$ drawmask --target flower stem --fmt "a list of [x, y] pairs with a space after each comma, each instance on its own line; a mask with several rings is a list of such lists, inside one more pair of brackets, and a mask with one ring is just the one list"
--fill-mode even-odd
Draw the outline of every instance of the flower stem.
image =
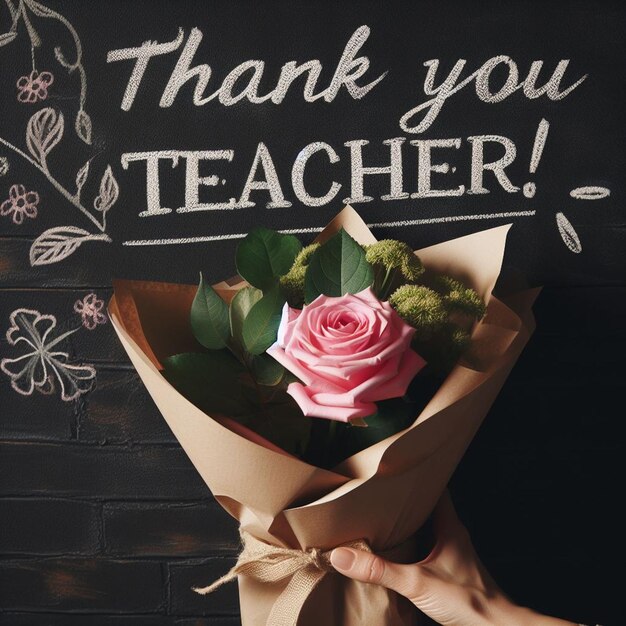
[[381, 285], [379, 295], [379, 299], [384, 302], [389, 296], [388, 292], [390, 286], [393, 281], [394, 275], [394, 267], [388, 267]]

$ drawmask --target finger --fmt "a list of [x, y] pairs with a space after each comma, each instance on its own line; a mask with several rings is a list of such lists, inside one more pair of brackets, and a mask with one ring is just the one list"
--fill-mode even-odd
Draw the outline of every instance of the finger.
[[418, 584], [418, 570], [415, 566], [398, 564], [386, 560], [374, 554], [350, 548], [336, 548], [331, 554], [331, 563], [336, 570], [348, 577], [367, 583], [377, 584], [393, 590], [407, 597], [412, 597], [416, 595]]

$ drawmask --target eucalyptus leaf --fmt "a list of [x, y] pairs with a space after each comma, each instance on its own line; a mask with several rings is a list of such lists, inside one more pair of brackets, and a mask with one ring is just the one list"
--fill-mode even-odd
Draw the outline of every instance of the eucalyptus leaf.
[[253, 287], [245, 287], [238, 291], [231, 301], [229, 310], [230, 320], [230, 331], [233, 338], [243, 347], [243, 324], [246, 317], [254, 305], [262, 298], [263, 294], [260, 290]]
[[250, 353], [256, 355], [261, 354], [276, 341], [277, 332], [281, 317], [281, 312], [285, 299], [280, 290], [278, 285], [274, 285], [264, 295], [250, 310], [243, 323], [242, 335], [244, 348]]
[[298, 253], [302, 249], [302, 245], [296, 237], [279, 233], [262, 227], [251, 230], [238, 246], [236, 254], [236, 263], [239, 274], [252, 285], [264, 291], [270, 288], [277, 280], [281, 276], [289, 271]]
[[192, 304], [190, 318], [193, 333], [200, 344], [207, 348], [214, 350], [224, 348], [230, 335], [229, 312], [228, 306], [219, 296], [210, 285], [206, 284], [201, 273], [199, 286]]
[[253, 396], [245, 392], [241, 379], [245, 374], [245, 368], [227, 349], [202, 353], [183, 353], [166, 358], [163, 362], [164, 368], [163, 375], [178, 391], [194, 404], [209, 414], [218, 413], [231, 417], [250, 414], [256, 408]]
[[367, 262], [363, 248], [342, 228], [338, 232], [315, 251], [309, 263], [305, 278], [305, 300], [308, 304], [321, 294], [329, 296], [340, 296], [350, 293], [357, 293], [372, 285], [374, 278], [374, 273], [371, 265]]

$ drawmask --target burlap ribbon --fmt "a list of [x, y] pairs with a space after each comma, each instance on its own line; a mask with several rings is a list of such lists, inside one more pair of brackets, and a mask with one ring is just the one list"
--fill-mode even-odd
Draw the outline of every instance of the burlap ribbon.
[[[325, 551], [314, 548], [305, 551], [272, 545], [262, 541], [245, 531], [241, 531], [241, 536], [243, 548], [236, 563], [229, 572], [207, 587], [193, 588], [195, 592], [203, 595], [211, 593], [223, 585], [236, 579], [239, 574], [250, 577], [257, 581], [267, 583], [276, 583], [289, 578], [289, 582], [274, 604], [267, 620], [267, 626], [295, 626], [302, 608], [311, 593], [327, 573], [335, 571], [330, 562], [331, 550]], [[357, 540], [337, 547], [347, 547], [372, 552], [366, 540]]]

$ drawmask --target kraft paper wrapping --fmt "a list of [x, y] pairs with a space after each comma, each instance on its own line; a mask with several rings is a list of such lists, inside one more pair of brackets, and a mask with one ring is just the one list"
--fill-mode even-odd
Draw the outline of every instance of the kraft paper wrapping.
[[[491, 295], [500, 271], [509, 224], [459, 238], [417, 251], [428, 271], [444, 272], [461, 279], [476, 289], [488, 304], [486, 317], [473, 329], [471, 347], [463, 362], [458, 363], [414, 423], [407, 429], [347, 459], [331, 471], [314, 467], [288, 454], [225, 417], [207, 415], [178, 393], [160, 373], [159, 358], [199, 348], [190, 331], [189, 311], [197, 286], [127, 281], [116, 282], [109, 309], [113, 325], [132, 362], [167, 423], [218, 502], [239, 521], [243, 529], [263, 541], [287, 547], [328, 549], [363, 537], [376, 553], [404, 545], [404, 552], [394, 560], [408, 562], [415, 560], [410, 539], [427, 519], [535, 327], [530, 308], [539, 290], [518, 293], [508, 305]], [[383, 588], [352, 581], [337, 574], [327, 575], [305, 603], [298, 624], [306, 626], [361, 626], [366, 623], [387, 626], [418, 624], [421, 616], [407, 600]], [[244, 626], [264, 626], [272, 605], [287, 583], [263, 584], [239, 575], [241, 613]], [[321, 242], [342, 227], [362, 245], [376, 240], [356, 212], [347, 206], [318, 237]], [[245, 283], [237, 278], [214, 286], [227, 302]], [[198, 585], [210, 584], [210, 580], [198, 580]]]

